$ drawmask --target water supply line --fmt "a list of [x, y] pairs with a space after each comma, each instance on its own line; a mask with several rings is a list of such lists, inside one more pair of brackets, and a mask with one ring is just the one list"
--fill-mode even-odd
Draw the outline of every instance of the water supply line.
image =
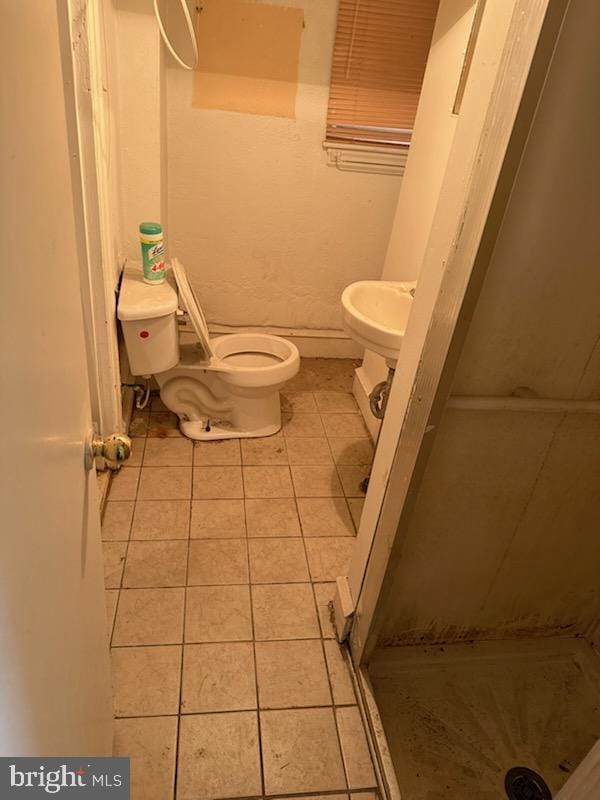
[[136, 409], [141, 410], [147, 406], [150, 398], [151, 384], [150, 379], [146, 379], [145, 386], [138, 384], [134, 384], [132, 388], [135, 396], [135, 405]]
[[193, 65], [187, 64], [178, 54], [175, 50], [167, 34], [160, 14], [159, 5], [159, 0], [153, 0], [154, 4], [154, 12], [162, 39], [169, 52], [179, 65], [185, 69], [190, 70], [194, 70], [198, 63], [198, 50], [194, 28], [186, 0], [179, 0], [192, 46], [194, 57]]

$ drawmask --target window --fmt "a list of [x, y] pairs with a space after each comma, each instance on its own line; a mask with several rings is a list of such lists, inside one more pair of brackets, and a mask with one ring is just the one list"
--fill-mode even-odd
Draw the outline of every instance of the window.
[[[403, 163], [399, 156], [405, 157], [410, 142], [439, 0], [339, 0], [337, 27], [334, 47], [325, 145], [330, 157], [341, 168], [363, 168], [369, 171], [378, 166], [385, 172], [401, 171]], [[347, 157], [350, 151], [358, 155], [359, 160]]]

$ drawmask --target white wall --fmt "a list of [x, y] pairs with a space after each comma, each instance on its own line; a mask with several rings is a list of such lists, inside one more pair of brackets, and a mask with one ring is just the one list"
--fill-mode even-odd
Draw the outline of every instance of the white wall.
[[[392, 228], [381, 277], [386, 280], [410, 281], [417, 280], [428, 239], [441, 185], [456, 127], [457, 117], [452, 111], [475, 10], [475, 0], [441, 0], [435, 26], [416, 119], [412, 143], [394, 217]], [[357, 371], [358, 383], [354, 388], [360, 396], [367, 394], [377, 382], [385, 379], [387, 368], [383, 359], [371, 352], [367, 352], [362, 367]]]
[[140, 260], [138, 225], [143, 220], [164, 220], [166, 216], [166, 187], [164, 169], [166, 147], [163, 113], [164, 73], [159, 35], [151, 0], [112, 0], [113, 12], [107, 30], [107, 45], [113, 83], [113, 107], [116, 111], [115, 127], [117, 140], [112, 148], [117, 158], [119, 189], [118, 198], [122, 256]]
[[[191, 107], [193, 75], [176, 66], [159, 45], [150, 0], [113, 0], [118, 11], [119, 116], [121, 195], [121, 228], [125, 255], [138, 259], [137, 225], [142, 218], [161, 218], [165, 224], [168, 250], [184, 263], [210, 322], [231, 325], [276, 326], [290, 328], [341, 329], [340, 294], [351, 281], [380, 277], [400, 183], [400, 177], [342, 172], [327, 166], [323, 147], [330, 67], [337, 8], [336, 0], [274, 0], [282, 5], [303, 7], [306, 16], [300, 55], [296, 119], [257, 116]], [[161, 111], [161, 57], [164, 61], [163, 107]]]

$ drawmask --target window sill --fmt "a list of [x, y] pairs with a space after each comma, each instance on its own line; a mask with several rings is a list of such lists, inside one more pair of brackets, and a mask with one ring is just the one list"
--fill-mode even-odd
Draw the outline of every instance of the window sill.
[[323, 147], [327, 154], [327, 164], [342, 171], [349, 171], [393, 175], [403, 175], [408, 154], [408, 147], [394, 149], [373, 145], [361, 145], [350, 142], [340, 142], [324, 140]]

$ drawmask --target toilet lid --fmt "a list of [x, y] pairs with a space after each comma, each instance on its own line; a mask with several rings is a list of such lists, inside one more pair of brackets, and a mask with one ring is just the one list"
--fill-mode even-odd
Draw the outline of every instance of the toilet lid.
[[190, 320], [197, 335], [201, 346], [204, 352], [206, 359], [213, 357], [214, 353], [210, 343], [208, 327], [202, 310], [192, 287], [188, 280], [184, 269], [178, 259], [174, 258], [172, 262], [173, 273], [177, 284], [181, 304], [183, 308], [188, 314]]

